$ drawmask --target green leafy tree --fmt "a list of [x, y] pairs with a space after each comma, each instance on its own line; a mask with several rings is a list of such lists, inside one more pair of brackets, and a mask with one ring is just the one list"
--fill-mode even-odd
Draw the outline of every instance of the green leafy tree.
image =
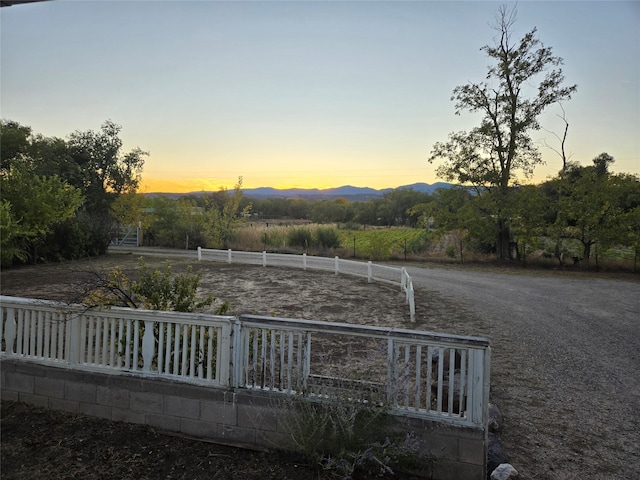
[[632, 248], [634, 253], [634, 260], [633, 267], [634, 271], [638, 271], [638, 264], [640, 257], [640, 205], [631, 209], [623, 214], [621, 221], [622, 225], [626, 226], [625, 237], [625, 241], [624, 243]]
[[237, 227], [246, 217], [250, 212], [252, 207], [250, 203], [242, 206], [243, 202], [242, 186], [243, 180], [240, 176], [231, 194], [225, 188], [221, 189], [220, 193], [224, 193], [222, 206], [216, 201], [220, 196], [211, 196], [205, 200], [205, 207], [207, 214], [207, 220], [210, 228], [210, 232], [209, 236], [215, 248], [228, 248]]
[[25, 236], [20, 224], [18, 220], [12, 215], [10, 202], [3, 199], [0, 202], [0, 254], [1, 266], [4, 267], [11, 265], [15, 259], [25, 263], [28, 259], [28, 254], [27, 247], [22, 241]]
[[545, 213], [547, 212], [549, 199], [545, 196], [543, 191], [540, 187], [532, 185], [529, 185], [519, 188], [516, 194], [515, 211], [511, 220], [512, 230], [515, 239], [517, 240], [518, 252], [522, 259], [524, 267], [526, 264], [528, 254], [537, 249], [540, 245], [540, 241], [545, 232], [546, 224]]
[[207, 247], [212, 241], [210, 235], [210, 227], [207, 214], [202, 208], [198, 206], [195, 200], [187, 197], [175, 199], [164, 196], [158, 196], [151, 200], [150, 212], [148, 216], [148, 230], [153, 233], [156, 240], [160, 245], [175, 248], [191, 248], [195, 246]]
[[17, 122], [3, 119], [0, 123], [0, 169], [3, 173], [9, 171], [13, 162], [22, 159], [28, 155], [30, 146], [30, 139], [32, 132], [30, 127], [22, 125]]
[[558, 198], [556, 192], [560, 192], [556, 206], [555, 220], [551, 226], [550, 231], [563, 238], [578, 243], [582, 249], [576, 256], [587, 263], [594, 257], [598, 262], [598, 254], [594, 255], [594, 248], [603, 251], [613, 246], [623, 245], [633, 247], [635, 243], [634, 237], [637, 233], [634, 220], [634, 210], [640, 206], [640, 182], [636, 176], [625, 174], [612, 174], [608, 169], [615, 159], [604, 152], [594, 159], [592, 165], [584, 167], [574, 164], [569, 164], [559, 177], [550, 182], [550, 187], [543, 186], [552, 198]]
[[466, 248], [465, 243], [469, 236], [469, 228], [473, 217], [472, 212], [472, 205], [473, 197], [467, 189], [461, 188], [451, 188], [449, 189], [438, 189], [433, 195], [433, 201], [424, 205], [423, 215], [427, 218], [426, 223], [429, 229], [435, 234], [436, 238], [441, 238], [447, 235], [451, 235], [455, 242], [455, 247], [448, 252], [458, 253], [460, 262], [464, 264], [464, 252]]
[[[11, 193], [12, 184], [19, 188], [19, 180], [15, 172], [19, 171], [39, 180], [32, 182], [40, 188], [58, 189], [61, 183], [75, 187], [85, 199], [72, 217], [60, 216], [56, 222], [41, 235], [47, 236], [45, 241], [39, 240], [43, 247], [40, 252], [44, 257], [55, 259], [105, 253], [111, 237], [110, 232], [114, 221], [111, 209], [114, 200], [121, 195], [133, 192], [137, 189], [145, 153], [137, 148], [128, 153], [121, 152], [122, 143], [119, 137], [121, 127], [110, 121], [105, 122], [100, 132], [76, 132], [70, 135], [69, 140], [33, 134], [31, 128], [9, 120], [3, 120], [0, 125], [1, 155], [1, 170], [6, 192]], [[8, 210], [18, 219], [26, 211], [15, 196], [10, 199], [11, 206]], [[29, 236], [33, 230], [26, 229], [26, 220], [20, 220], [23, 236]], [[25, 195], [34, 190], [23, 190]]]
[[141, 171], [144, 165], [144, 157], [149, 154], [136, 147], [128, 153], [122, 153], [122, 141], [119, 136], [122, 127], [107, 119], [99, 132], [90, 131], [76, 131], [69, 136], [68, 145], [71, 157], [80, 168], [82, 173], [81, 181], [83, 190], [87, 198], [87, 208], [92, 211], [107, 211], [117, 195], [136, 191], [141, 177]]
[[498, 12], [495, 28], [499, 34], [494, 45], [486, 45], [481, 49], [495, 63], [488, 68], [485, 81], [458, 86], [454, 89], [452, 99], [456, 101], [456, 115], [463, 110], [481, 113], [482, 119], [479, 126], [467, 132], [451, 133], [448, 142], [435, 143], [429, 161], [444, 160], [437, 170], [439, 175], [448, 180], [475, 187], [480, 194], [490, 192], [493, 196], [494, 209], [492, 213], [496, 224], [496, 253], [500, 259], [511, 258], [511, 235], [509, 219], [512, 183], [517, 180], [517, 173], [530, 177], [535, 167], [542, 162], [541, 157], [530, 136], [530, 132], [540, 129], [538, 117], [550, 105], [569, 98], [576, 90], [576, 86], [563, 87], [564, 77], [561, 70], [562, 58], [553, 56], [551, 47], [545, 47], [536, 36], [535, 27], [518, 42], [512, 40], [512, 29], [516, 19], [516, 11], [501, 7]]
[[44, 241], [46, 235], [52, 232], [55, 225], [73, 217], [84, 200], [80, 191], [58, 177], [43, 177], [36, 175], [24, 164], [14, 164], [0, 175], [0, 188], [3, 197], [1, 242], [3, 251], [6, 250], [2, 257], [4, 266], [9, 265], [15, 259], [24, 261], [28, 258], [36, 259], [38, 255], [37, 249]]

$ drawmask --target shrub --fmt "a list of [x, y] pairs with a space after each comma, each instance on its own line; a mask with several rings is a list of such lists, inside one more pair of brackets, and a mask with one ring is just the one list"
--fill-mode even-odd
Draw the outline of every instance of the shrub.
[[340, 240], [338, 232], [335, 228], [325, 227], [317, 227], [315, 234], [315, 244], [319, 247], [325, 249], [336, 248], [340, 248]]
[[290, 230], [287, 236], [288, 244], [291, 246], [307, 248], [312, 245], [312, 233], [310, 229], [305, 227], [298, 227]]
[[447, 257], [451, 258], [455, 258], [456, 256], [456, 249], [454, 245], [448, 245], [445, 252]]
[[[192, 312], [199, 310], [211, 305], [215, 300], [214, 296], [198, 297], [197, 292], [200, 280], [200, 273], [194, 273], [190, 265], [185, 273], [172, 275], [171, 265], [168, 261], [164, 270], [157, 269], [149, 270], [141, 257], [139, 265], [138, 279], [132, 282], [119, 267], [115, 267], [106, 278], [97, 274], [97, 281], [84, 296], [84, 303], [90, 306], [124, 306], [132, 308], [137, 308], [141, 307], [153, 310]], [[221, 315], [227, 312], [231, 306], [228, 302], [224, 302], [216, 309], [215, 314]]]

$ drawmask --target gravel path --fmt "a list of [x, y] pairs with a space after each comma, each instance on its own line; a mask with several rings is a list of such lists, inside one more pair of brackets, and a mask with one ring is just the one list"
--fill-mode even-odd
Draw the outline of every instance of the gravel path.
[[524, 478], [567, 479], [640, 479], [640, 282], [606, 279], [493, 273], [433, 268], [408, 268], [416, 286], [423, 296], [435, 292], [469, 311], [477, 319], [472, 322], [475, 332], [492, 340], [492, 398], [505, 417], [502, 441], [510, 456], [510, 460]]

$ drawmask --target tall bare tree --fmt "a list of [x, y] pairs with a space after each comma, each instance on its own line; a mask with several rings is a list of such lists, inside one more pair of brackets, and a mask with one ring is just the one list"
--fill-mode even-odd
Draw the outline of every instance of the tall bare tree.
[[456, 115], [462, 111], [479, 112], [483, 115], [480, 125], [467, 132], [451, 133], [447, 142], [439, 142], [434, 145], [429, 161], [444, 160], [436, 172], [445, 179], [474, 187], [479, 195], [493, 195], [494, 211], [486, 213], [495, 219], [496, 237], [496, 252], [499, 258], [506, 259], [511, 257], [510, 243], [511, 237], [509, 220], [510, 212], [510, 188], [518, 179], [517, 175], [522, 174], [526, 179], [532, 175], [535, 167], [543, 161], [529, 134], [541, 128], [538, 119], [547, 106], [570, 98], [578, 86], [563, 86], [562, 58], [553, 55], [551, 47], [545, 47], [537, 37], [535, 27], [518, 42], [512, 40], [512, 31], [516, 18], [516, 10], [501, 6], [498, 11], [493, 28], [498, 32], [494, 45], [486, 45], [480, 49], [494, 62], [489, 67], [484, 81], [471, 83], [454, 88], [452, 98], [456, 103]]

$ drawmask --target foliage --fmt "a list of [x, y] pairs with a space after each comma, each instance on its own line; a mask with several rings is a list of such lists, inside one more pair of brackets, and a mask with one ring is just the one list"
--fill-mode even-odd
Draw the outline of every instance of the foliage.
[[297, 227], [290, 230], [287, 235], [287, 239], [289, 246], [302, 247], [306, 249], [312, 244], [313, 235], [310, 229], [305, 227]]
[[25, 263], [28, 258], [27, 250], [21, 241], [24, 236], [20, 224], [11, 213], [11, 204], [3, 198], [0, 202], [0, 257], [2, 267], [9, 266], [16, 259]]
[[0, 188], [3, 198], [1, 244], [3, 252], [3, 266], [10, 265], [14, 259], [25, 261], [30, 255], [33, 259], [37, 254], [35, 250], [37, 246], [43, 243], [46, 235], [52, 232], [56, 224], [66, 221], [74, 215], [84, 200], [80, 191], [58, 177], [43, 177], [33, 174], [25, 164], [14, 164], [0, 176]]
[[121, 127], [110, 121], [104, 123], [100, 132], [75, 132], [66, 140], [34, 134], [31, 128], [10, 120], [2, 120], [0, 126], [2, 194], [9, 204], [2, 215], [13, 214], [13, 223], [4, 222], [6, 226], [16, 223], [20, 226], [10, 232], [11, 244], [3, 239], [3, 266], [15, 261], [63, 259], [104, 253], [108, 247], [113, 218], [110, 206], [122, 194], [135, 192], [146, 153], [137, 148], [128, 153], [121, 153], [122, 142], [119, 138]]
[[[137, 279], [132, 282], [119, 267], [113, 268], [106, 277], [96, 274], [96, 281], [85, 295], [84, 303], [90, 306], [124, 306], [132, 308], [144, 308], [153, 310], [187, 312], [202, 310], [214, 303], [215, 299], [211, 294], [204, 297], [197, 296], [197, 292], [201, 277], [199, 273], [193, 273], [192, 267], [188, 267], [187, 272], [173, 275], [170, 263], [166, 263], [164, 270], [158, 269], [149, 269], [141, 257], [139, 264]], [[227, 312], [230, 307], [229, 302], [225, 302], [216, 309], [215, 314], [221, 315]]]
[[371, 229], [353, 231], [345, 230], [340, 230], [340, 242], [342, 246], [353, 245], [353, 239], [355, 238], [357, 257], [372, 260], [386, 260], [393, 256], [401, 258], [404, 254], [406, 245], [406, 253], [413, 254], [417, 253], [424, 249], [426, 238], [424, 230], [408, 228], [399, 228]]
[[322, 227], [318, 227], [315, 232], [314, 241], [315, 245], [322, 249], [340, 248], [340, 240], [338, 232], [335, 228]]
[[[251, 205], [249, 204], [242, 206], [242, 188], [243, 178], [239, 177], [234, 189], [233, 193], [229, 194], [226, 188], [221, 189], [218, 196], [211, 196], [205, 200], [205, 209], [207, 216], [207, 220], [210, 230], [210, 236], [213, 248], [228, 248], [238, 226], [251, 211]], [[215, 199], [222, 197], [222, 203], [216, 204]]]
[[424, 453], [424, 447], [414, 434], [391, 434], [389, 408], [385, 390], [371, 389], [369, 385], [349, 380], [354, 372], [346, 371], [343, 378], [335, 378], [336, 383], [328, 396], [314, 396], [282, 397], [277, 400], [276, 408], [287, 410], [288, 414], [283, 418], [282, 429], [288, 438], [284, 447], [302, 454], [308, 461], [334, 473], [341, 479], [366, 478], [387, 478], [395, 475], [394, 468], [433, 462], [434, 458]]
[[109, 208], [118, 195], [137, 191], [140, 179], [140, 173], [144, 164], [144, 157], [149, 154], [136, 147], [128, 153], [121, 152], [123, 142], [119, 137], [122, 127], [109, 120], [103, 123], [99, 132], [89, 131], [75, 131], [69, 136], [68, 145], [69, 152], [74, 161], [81, 169], [80, 181], [87, 198], [87, 208], [92, 211], [97, 210], [103, 211]]
[[456, 115], [463, 110], [482, 113], [482, 119], [479, 126], [467, 132], [451, 133], [447, 142], [439, 142], [434, 145], [429, 161], [445, 160], [438, 168], [438, 174], [449, 181], [454, 180], [463, 185], [472, 185], [479, 195], [490, 193], [493, 197], [493, 213], [498, 231], [496, 248], [499, 258], [510, 258], [510, 235], [508, 213], [511, 200], [510, 186], [517, 178], [518, 171], [526, 177], [531, 176], [536, 165], [541, 164], [541, 158], [529, 135], [530, 131], [539, 129], [538, 116], [551, 104], [570, 98], [577, 86], [563, 87], [562, 59], [552, 55], [552, 48], [544, 46], [536, 36], [535, 28], [525, 35], [517, 45], [512, 42], [512, 28], [515, 21], [515, 9], [510, 11], [504, 6], [499, 9], [495, 28], [498, 32], [498, 39], [494, 46], [486, 45], [481, 48], [495, 64], [489, 67], [485, 81], [459, 86], [454, 89], [452, 99], [456, 101]]

